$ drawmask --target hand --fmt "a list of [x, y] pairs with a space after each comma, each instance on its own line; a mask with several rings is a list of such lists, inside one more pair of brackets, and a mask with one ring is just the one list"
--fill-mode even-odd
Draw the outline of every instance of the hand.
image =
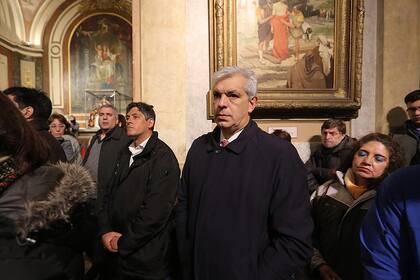
[[334, 272], [330, 266], [326, 264], [323, 264], [318, 267], [318, 268], [320, 275], [323, 280], [341, 280], [341, 278]]
[[116, 232], [109, 232], [104, 234], [103, 233], [101, 240], [102, 238], [102, 242], [105, 248], [111, 252], [117, 252], [117, 245], [116, 247], [112, 246], [116, 244], [111, 244], [111, 241], [116, 237], [118, 242], [118, 238], [122, 235], [120, 233]]

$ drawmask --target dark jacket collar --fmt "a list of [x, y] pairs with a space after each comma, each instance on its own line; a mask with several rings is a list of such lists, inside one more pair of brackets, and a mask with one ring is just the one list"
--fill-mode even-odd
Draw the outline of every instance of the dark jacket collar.
[[419, 135], [417, 131], [417, 128], [411, 120], [407, 120], [405, 123], [407, 132], [407, 134], [411, 136], [417, 140], [419, 140]]
[[[121, 138], [123, 133], [125, 133], [125, 130], [117, 125], [117, 126], [112, 129], [105, 134], [105, 138], [101, 141], [103, 141], [109, 138], [114, 138], [112, 139], [118, 140]], [[100, 130], [97, 131], [95, 136], [99, 139], [102, 132], [101, 128]]]
[[[133, 158], [134, 160], [138, 158], [147, 157], [153, 150], [158, 140], [158, 133], [157, 131], [153, 131], [151, 136], [146, 145], [141, 153], [137, 155]], [[131, 146], [131, 143], [130, 144]]]
[[[254, 137], [256, 133], [259, 129], [256, 123], [251, 119], [248, 123], [244, 128], [237, 139], [227, 145], [225, 149], [232, 151], [236, 154], [240, 154], [245, 148], [249, 141]], [[207, 152], [212, 152], [216, 150], [220, 150], [221, 148], [219, 144], [220, 140], [220, 127], [216, 127], [212, 132], [208, 134]]]
[[341, 142], [337, 145], [335, 147], [329, 148], [324, 147], [326, 146], [321, 145], [321, 150], [322, 154], [333, 154], [342, 150], [346, 148], [351, 148], [353, 143], [354, 142], [352, 138], [347, 135], [345, 135]]

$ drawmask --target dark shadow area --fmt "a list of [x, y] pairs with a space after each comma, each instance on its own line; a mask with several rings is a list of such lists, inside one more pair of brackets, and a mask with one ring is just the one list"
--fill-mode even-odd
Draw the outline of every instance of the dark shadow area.
[[405, 126], [404, 124], [407, 119], [407, 115], [405, 110], [401, 107], [394, 107], [388, 112], [387, 117], [389, 132], [391, 135], [396, 134], [403, 134], [405, 130]]
[[309, 143], [311, 155], [312, 155], [315, 150], [321, 145], [321, 135], [316, 135], [312, 136], [309, 140]]

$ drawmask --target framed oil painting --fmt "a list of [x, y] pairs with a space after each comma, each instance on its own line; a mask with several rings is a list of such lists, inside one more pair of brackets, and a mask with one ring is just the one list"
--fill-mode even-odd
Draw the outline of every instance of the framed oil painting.
[[71, 105], [71, 113], [89, 113], [95, 106], [94, 101], [88, 100], [91, 96], [86, 94], [88, 92], [106, 92], [110, 91], [117, 92], [120, 96], [132, 97], [132, 28], [130, 23], [120, 16], [109, 14], [93, 15], [84, 20], [76, 27], [74, 32], [71, 37], [69, 50], [70, 54], [70, 86], [69, 90]]
[[[330, 117], [348, 119], [356, 117], [361, 104], [361, 81], [364, 5], [363, 0], [209, 0], [210, 14], [210, 34], [211, 74], [225, 66], [235, 65], [252, 69], [257, 74], [259, 104], [252, 115], [256, 118], [321, 118]], [[208, 103], [211, 104], [211, 96], [209, 92]], [[211, 117], [211, 106], [207, 106]]]

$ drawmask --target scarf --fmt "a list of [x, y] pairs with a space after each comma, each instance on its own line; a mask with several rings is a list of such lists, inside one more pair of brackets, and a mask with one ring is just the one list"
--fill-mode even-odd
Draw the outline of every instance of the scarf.
[[9, 156], [5, 156], [7, 157], [1, 157], [0, 160], [0, 196], [20, 175], [17, 170], [17, 168], [15, 162], [13, 158]]
[[353, 171], [349, 168], [346, 173], [344, 179], [345, 185], [347, 189], [350, 193], [354, 199], [356, 199], [360, 197], [363, 193], [367, 191], [367, 188], [365, 187], [359, 186], [354, 183], [355, 179], [355, 177]]

